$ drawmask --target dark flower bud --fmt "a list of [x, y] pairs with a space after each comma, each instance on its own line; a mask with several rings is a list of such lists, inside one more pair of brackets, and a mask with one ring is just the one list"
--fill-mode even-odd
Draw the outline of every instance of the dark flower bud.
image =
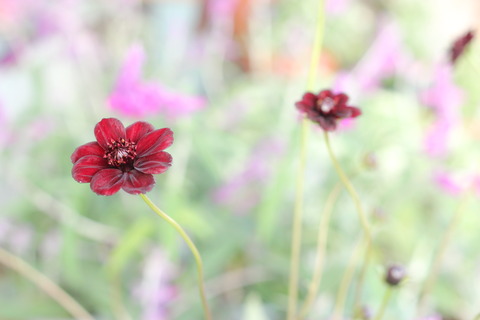
[[474, 36], [474, 32], [473, 31], [469, 31], [463, 35], [456, 40], [451, 47], [449, 52], [450, 56], [450, 60], [453, 65], [459, 57], [464, 53], [465, 49], [472, 40], [473, 40]]
[[363, 156], [363, 164], [366, 169], [374, 170], [375, 169], [378, 167], [378, 163], [375, 154], [370, 152]]
[[385, 277], [385, 281], [388, 285], [392, 286], [396, 286], [404, 279], [406, 275], [406, 271], [405, 270], [402, 266], [398, 265], [391, 265], [388, 269]]

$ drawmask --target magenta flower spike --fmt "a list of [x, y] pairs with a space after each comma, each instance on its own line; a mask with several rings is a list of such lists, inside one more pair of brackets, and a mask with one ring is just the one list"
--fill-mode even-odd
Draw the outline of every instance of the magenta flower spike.
[[141, 46], [135, 45], [128, 51], [124, 62], [120, 69], [119, 75], [114, 88], [108, 98], [108, 103], [112, 109], [126, 116], [141, 117], [148, 115], [162, 114], [169, 118], [176, 118], [193, 112], [203, 108], [206, 103], [205, 98], [198, 96], [194, 96], [178, 93], [158, 83], [146, 81], [142, 79], [142, 70], [146, 57], [144, 50]]

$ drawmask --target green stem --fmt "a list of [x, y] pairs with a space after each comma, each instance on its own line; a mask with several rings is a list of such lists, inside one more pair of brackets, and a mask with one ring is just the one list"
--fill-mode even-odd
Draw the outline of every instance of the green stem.
[[[303, 214], [303, 194], [304, 176], [306, 157], [306, 150], [308, 126], [308, 121], [305, 117], [302, 122], [301, 135], [300, 160], [297, 176], [296, 185], [296, 190], [292, 229], [291, 253], [288, 295], [287, 320], [294, 320], [297, 313], [299, 266], [302, 232], [302, 227], [301, 223]], [[324, 19], [324, 0], [319, 0], [319, 6], [315, 34], [313, 45], [307, 85], [307, 91], [312, 90], [315, 84], [323, 37]]]
[[347, 177], [340, 165], [335, 156], [332, 148], [330, 142], [329, 136], [327, 131], [324, 131], [324, 135], [326, 147], [331, 160], [340, 179], [345, 187], [352, 198], [358, 214], [363, 230], [368, 242], [371, 243], [371, 233], [368, 221], [362, 207], [360, 199], [355, 189]]
[[366, 242], [365, 252], [364, 258], [363, 259], [363, 263], [360, 272], [358, 276], [356, 287], [353, 300], [354, 302], [353, 306], [354, 314], [360, 310], [360, 304], [361, 294], [362, 288], [366, 273], [372, 254], [372, 247], [370, 242], [367, 242], [369, 239], [365, 237], [363, 242]]
[[315, 85], [320, 58], [321, 50], [323, 40], [324, 20], [325, 22], [324, 11], [324, 0], [319, 0], [319, 4], [317, 16], [317, 20], [314, 41], [312, 51], [310, 66], [307, 85], [307, 90], [309, 91], [313, 89]]
[[16, 256], [1, 248], [0, 249], [0, 263], [17, 272], [34, 283], [39, 288], [53, 299], [77, 320], [94, 320], [94, 317], [90, 314], [76, 301], [66, 292], [51, 280], [28, 264], [23, 260]]
[[372, 237], [368, 221], [366, 216], [363, 210], [361, 202], [359, 197], [355, 189], [341, 167], [335, 156], [330, 143], [329, 136], [327, 131], [324, 132], [325, 143], [328, 153], [338, 175], [340, 179], [350, 195], [354, 203], [363, 231], [365, 238], [366, 247], [365, 256], [363, 261], [363, 265], [359, 276], [357, 284], [357, 293], [354, 300], [354, 311], [358, 308], [360, 298], [360, 294], [363, 284], [363, 282], [367, 268], [371, 255], [371, 251]]
[[350, 258], [346, 269], [342, 277], [339, 289], [337, 293], [336, 300], [332, 317], [332, 320], [337, 320], [342, 319], [342, 311], [344, 308], [345, 303], [348, 291], [356, 268], [357, 262], [360, 256], [362, 249], [364, 241], [357, 241], [357, 244]]
[[308, 313], [317, 294], [321, 280], [323, 271], [325, 251], [328, 237], [328, 227], [333, 207], [340, 194], [342, 185], [339, 183], [332, 189], [327, 198], [325, 206], [320, 221], [318, 229], [317, 246], [316, 257], [313, 277], [309, 285], [307, 297], [302, 306], [301, 311], [299, 316], [299, 320], [304, 319]]
[[436, 280], [443, 257], [447, 247], [450, 242], [453, 235], [455, 229], [458, 224], [463, 213], [469, 197], [469, 192], [467, 192], [462, 199], [459, 204], [451, 220], [448, 225], [447, 229], [444, 234], [436, 253], [432, 261], [427, 278], [424, 283], [423, 287], [420, 293], [417, 306], [417, 313], [420, 315], [424, 306], [425, 300], [428, 295], [432, 289]]
[[195, 258], [197, 269], [199, 292], [204, 313], [205, 319], [210, 320], [212, 319], [211, 313], [206, 299], [203, 276], [203, 266], [201, 257], [196, 247], [193, 242], [187, 234], [179, 224], [173, 219], [160, 209], [144, 194], [139, 194], [146, 203], [156, 214], [162, 218], [174, 228], [180, 235], [186, 243]]
[[287, 320], [294, 320], [297, 312], [298, 286], [299, 268], [301, 243], [303, 207], [303, 195], [304, 175], [306, 159], [306, 145], [308, 129], [308, 121], [304, 118], [302, 122], [301, 131], [300, 159], [296, 182], [296, 190], [294, 210], [292, 225], [291, 257], [290, 264], [288, 299]]
[[388, 286], [386, 291], [383, 297], [381, 305], [374, 319], [375, 320], [381, 320], [383, 316], [390, 299], [393, 291], [393, 288], [390, 286]]

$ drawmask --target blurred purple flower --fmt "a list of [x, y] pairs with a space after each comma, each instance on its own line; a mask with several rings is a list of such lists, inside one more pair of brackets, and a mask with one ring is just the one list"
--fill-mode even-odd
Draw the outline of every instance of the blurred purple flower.
[[457, 196], [461, 194], [470, 190], [473, 190], [480, 194], [480, 174], [474, 174], [465, 172], [463, 173], [453, 173], [442, 171], [438, 172], [434, 175], [434, 180], [437, 185], [443, 190], [447, 193], [453, 196]]
[[145, 54], [143, 48], [138, 45], [134, 45], [128, 52], [125, 60], [122, 66], [114, 89], [108, 98], [110, 107], [115, 110], [126, 116], [141, 117], [148, 115], [159, 114], [163, 114], [168, 118], [173, 119], [190, 113], [203, 108], [206, 103], [204, 97], [186, 95], [175, 92], [157, 83], [150, 82], [146, 82], [141, 79], [142, 75], [142, 68], [145, 61]]
[[262, 142], [252, 151], [252, 155], [245, 166], [243, 170], [234, 175], [222, 185], [215, 190], [213, 194], [213, 200], [219, 204], [231, 207], [236, 214], [244, 214], [254, 207], [260, 201], [260, 193], [258, 188], [262, 186], [262, 182], [267, 181], [272, 173], [272, 164], [275, 159], [284, 152], [284, 147], [279, 141], [270, 139]]
[[340, 72], [333, 89], [337, 91], [359, 92], [372, 91], [378, 89], [381, 84], [382, 80], [394, 75], [397, 71], [405, 66], [409, 60], [403, 46], [400, 32], [395, 24], [391, 23], [387, 24], [385, 23], [379, 27], [379, 31], [377, 34], [370, 47], [355, 67], [350, 73]]
[[17, 222], [7, 217], [0, 219], [0, 244], [8, 248], [13, 252], [20, 255], [24, 254], [32, 245], [33, 233], [31, 226]]
[[440, 118], [452, 121], [457, 121], [459, 113], [459, 108], [463, 101], [463, 92], [455, 85], [453, 77], [453, 70], [451, 66], [447, 64], [439, 64], [436, 68], [434, 76], [434, 81], [433, 85], [422, 93], [420, 98], [422, 103], [433, 109]]
[[326, 12], [334, 15], [339, 14], [346, 10], [351, 1], [352, 0], [327, 0], [325, 7]]
[[177, 294], [176, 286], [171, 285], [176, 276], [175, 267], [166, 257], [164, 252], [155, 248], [148, 257], [147, 257], [144, 265], [142, 279], [140, 285], [136, 290], [142, 305], [143, 320], [166, 320], [170, 319], [169, 314], [169, 306]]
[[435, 120], [426, 134], [424, 142], [426, 153], [434, 157], [440, 157], [446, 155], [448, 151], [448, 139], [452, 128], [458, 123], [459, 115], [459, 109], [463, 101], [463, 95], [460, 89], [454, 84], [453, 75], [453, 70], [451, 66], [446, 64], [439, 64], [436, 69], [434, 77], [434, 84], [428, 89], [421, 93], [420, 98], [421, 102], [432, 109], [435, 114]]
[[434, 180], [437, 185], [443, 190], [449, 194], [456, 196], [460, 194], [462, 192], [463, 188], [459, 183], [452, 178], [451, 174], [450, 174], [446, 172], [439, 172], [434, 175]]

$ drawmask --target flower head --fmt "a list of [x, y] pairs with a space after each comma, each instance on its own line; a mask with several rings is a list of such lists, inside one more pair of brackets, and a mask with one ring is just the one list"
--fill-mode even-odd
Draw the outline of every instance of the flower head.
[[468, 44], [473, 40], [474, 36], [474, 32], [470, 30], [455, 41], [452, 45], [449, 52], [450, 56], [450, 61], [453, 65], [456, 61], [463, 53]]
[[324, 90], [316, 95], [309, 92], [305, 93], [301, 101], [296, 102], [296, 106], [298, 110], [306, 114], [309, 119], [317, 123], [326, 131], [334, 131], [337, 126], [337, 120], [342, 119], [358, 117], [361, 113], [361, 110], [355, 107], [347, 106], [348, 96], [343, 93], [336, 94], [329, 90]]
[[82, 183], [90, 183], [91, 190], [100, 195], [112, 195], [122, 189], [128, 193], [133, 194], [145, 193], [151, 190], [155, 183], [152, 174], [159, 174], [165, 172], [171, 164], [172, 159], [171, 155], [163, 150], [170, 146], [173, 142], [173, 132], [168, 128], [155, 130], [151, 124], [139, 121], [125, 128], [119, 120], [114, 118], [103, 119], [95, 126], [94, 133], [97, 141], [87, 143], [77, 148], [70, 157], [73, 164], [72, 175], [75, 180]]

